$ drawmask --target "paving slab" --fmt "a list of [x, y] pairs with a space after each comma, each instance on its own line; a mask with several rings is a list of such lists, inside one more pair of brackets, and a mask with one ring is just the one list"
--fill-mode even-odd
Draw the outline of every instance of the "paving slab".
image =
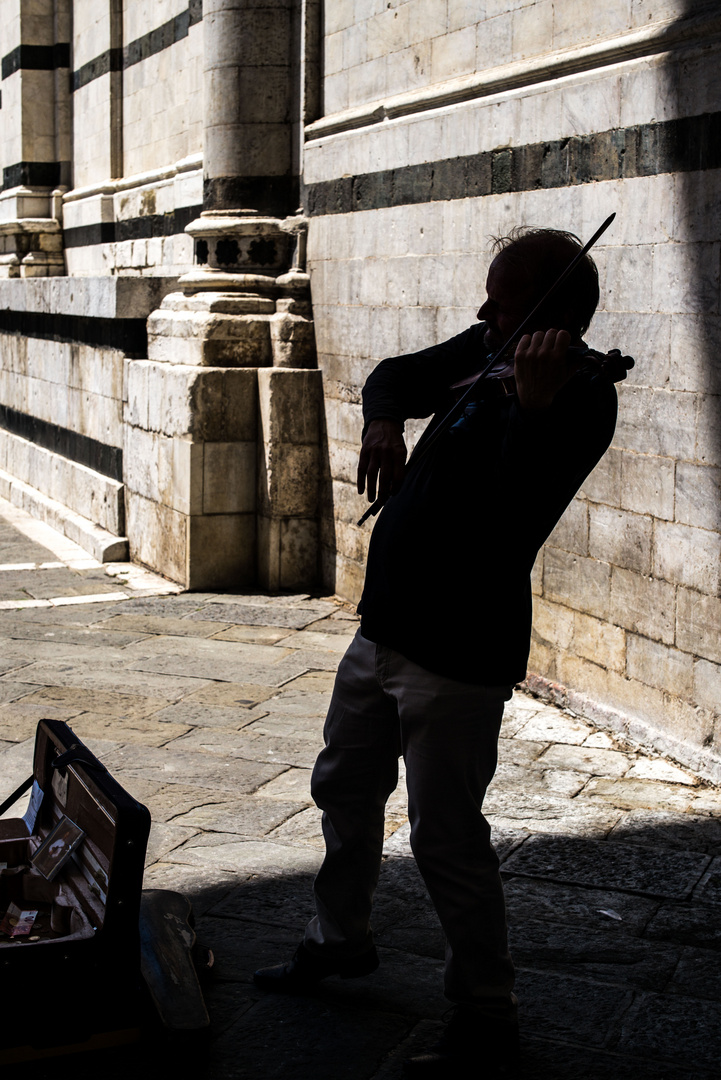
[[544, 706], [534, 713], [519, 727], [517, 733], [522, 738], [530, 740], [553, 742], [564, 744], [581, 745], [592, 732], [592, 726], [587, 722], [548, 706]]
[[241, 797], [226, 802], [198, 805], [187, 811], [173, 817], [173, 823], [191, 827], [204, 832], [236, 833], [247, 838], [273, 837], [281, 843], [292, 842], [291, 838], [280, 833], [279, 827], [296, 820], [306, 808], [306, 803], [261, 798], [257, 795]]
[[236, 683], [229, 681], [224, 681], [203, 685], [186, 696], [184, 700], [187, 704], [196, 703], [216, 706], [234, 706], [245, 709], [265, 701], [279, 692], [277, 686], [254, 683], [247, 681]]
[[622, 986], [613, 986], [551, 972], [536, 972], [519, 969], [515, 989], [522, 1012], [524, 1029], [527, 1034], [572, 1041], [591, 1047], [606, 1047], [619, 1030], [623, 1019], [634, 1001], [634, 993]]
[[24, 698], [31, 694], [37, 690], [37, 684], [30, 682], [21, 682], [10, 679], [0, 679], [0, 703], [14, 702]]
[[656, 780], [695, 787], [699, 784], [699, 780], [694, 775], [670, 762], [660, 758], [652, 758], [641, 757], [633, 765], [628, 774], [628, 778], [635, 778]]
[[721, 1028], [721, 1004], [673, 994], [642, 994], [622, 1022], [620, 1036], [614, 1046], [616, 1050], [639, 1056], [646, 1055], [660, 1064], [669, 1061], [685, 1066], [690, 1063], [697, 1068], [718, 1069], [718, 1033]]
[[287, 636], [287, 629], [264, 626], [254, 626], [232, 625], [225, 629], [217, 630], [218, 624], [214, 623], [216, 630], [212, 636], [217, 640], [240, 642], [252, 644], [266, 644], [270, 645], [280, 641]]
[[324, 852], [325, 846], [321, 830], [321, 812], [314, 806], [302, 809], [272, 830], [268, 835], [268, 839], [284, 844], [300, 844], [316, 848]]
[[589, 775], [569, 769], [542, 768], [542, 762], [534, 762], [530, 766], [500, 761], [489, 790], [496, 792], [510, 792], [514, 794], [522, 787], [527, 795], [533, 793], [542, 795], [547, 792], [558, 794], [571, 799], [582, 790], [589, 780]]
[[[241, 878], [238, 874], [225, 872], [213, 867], [195, 867], [174, 863], [166, 863], [161, 860], [146, 868], [143, 880], [143, 887], [149, 889], [168, 889], [192, 897], [193, 912], [196, 920], [226, 896], [229, 892], [237, 887]], [[215, 1026], [215, 1015], [212, 1022]]]
[[85, 712], [72, 718], [72, 727], [76, 734], [86, 743], [93, 739], [113, 739], [120, 742], [152, 747], [161, 747], [183, 736], [192, 730], [189, 726], [172, 722], [158, 723], [151, 717], [144, 717], [132, 720], [97, 713]]
[[[146, 675], [165, 676], [182, 679], [189, 692], [194, 688], [189, 685], [188, 677], [206, 680], [218, 680], [237, 684], [245, 681], [278, 687], [308, 670], [312, 665], [297, 652], [265, 646], [197, 639], [192, 642], [174, 641], [172, 651], [166, 647], [157, 654], [140, 659], [128, 658], [128, 672]], [[238, 652], [242, 649], [255, 651], [252, 658]], [[140, 648], [145, 648], [152, 643], [145, 641]], [[32, 675], [33, 667], [26, 670]]]
[[262, 876], [249, 875], [209, 910], [211, 915], [224, 919], [239, 919], [246, 923], [258, 923], [290, 932], [294, 946], [300, 941], [305, 925], [315, 914], [312, 896], [313, 873], [294, 871], [290, 873], [270, 872]]
[[696, 853], [682, 852], [570, 837], [550, 837], [534, 836], [505, 862], [504, 872], [588, 886], [597, 886], [639, 893], [655, 897], [685, 899], [699, 883], [710, 862], [707, 856]]
[[667, 988], [670, 992], [678, 991], [684, 994], [717, 1002], [721, 999], [721, 951], [694, 947], [686, 947], [682, 952], [671, 983]]
[[[619, 939], [642, 936], [663, 905], [659, 901], [613, 889], [579, 888], [548, 881], [513, 878], [505, 883], [505, 892], [510, 926], [521, 926], [527, 921], [541, 919], [574, 929], [598, 931], [601, 927]], [[661, 934], [659, 940], [666, 940]]]
[[122, 777], [133, 776], [153, 782], [166, 784], [174, 782], [214, 790], [238, 793], [249, 793], [284, 770], [285, 766], [200, 752], [189, 752], [176, 749], [172, 746], [160, 749], [126, 745], [115, 749], [103, 760], [109, 770], [123, 782]]
[[537, 760], [550, 744], [545, 742], [503, 736], [502, 730], [502, 736], [499, 740], [499, 762], [506, 762], [521, 765], [528, 765]]
[[329, 694], [332, 692], [335, 681], [335, 672], [328, 672], [315, 670], [311, 670], [284, 684], [284, 691], [295, 689], [300, 690], [311, 690], [322, 693], [326, 692]]
[[[238, 1021], [221, 1036], [213, 1046], [213, 1059], [229, 1080], [261, 1075], [270, 1079], [291, 1076], [296, 1080], [336, 1080], [340, 1074], [347, 1080], [361, 1080], [375, 1072], [386, 1055], [406, 1033], [409, 1021], [404, 1017], [381, 1011], [347, 1007], [331, 999], [289, 999], [281, 1016], [271, 1000], [265, 998], [242, 1014]], [[354, 1047], [354, 1053], [348, 1054], [349, 1046]]]
[[[164, 698], [163, 704], [180, 699], [205, 684], [209, 680], [200, 675], [196, 677], [183, 675], [180, 671], [159, 674], [146, 673], [126, 667], [120, 662], [117, 666], [99, 667], [94, 664], [88, 664], [86, 659], [79, 658], [76, 662], [58, 662], [38, 661], [22, 669], [22, 679], [36, 690], [38, 686], [75, 688], [113, 692], [115, 687], [121, 684], [126, 692], [158, 694]], [[162, 677], [166, 674], [172, 674], [172, 678]], [[0, 678], [0, 689], [4, 680]]]
[[179, 825], [174, 822], [168, 823], [153, 821], [151, 827], [146, 856], [146, 865], [150, 866], [156, 862], [167, 859], [172, 852], [198, 834], [198, 830], [191, 827]]
[[689, 903], [662, 904], [655, 915], [651, 918], [645, 930], [645, 936], [651, 940], [671, 941], [680, 944], [721, 951], [721, 906], [706, 905], [693, 901]]
[[277, 799], [300, 799], [309, 803], [313, 802], [310, 793], [311, 769], [297, 768], [289, 768], [278, 776], [260, 786], [257, 790], [258, 797]]
[[510, 923], [509, 942], [514, 961], [519, 966], [536, 970], [545, 969], [583, 975], [595, 981], [652, 989], [665, 986], [671, 982], [682, 951], [673, 945], [631, 937], [625, 932], [618, 933], [616, 919], [598, 917], [585, 925], [564, 925], [559, 922], [529, 918]]
[[88, 627], [55, 625], [35, 622], [3, 629], [2, 633], [11, 641], [45, 641], [52, 645], [61, 644], [77, 645], [86, 648], [108, 647], [117, 648], [144, 640], [147, 635], [140, 633], [127, 633], [112, 629], [99, 629], [92, 625]]
[[246, 873], [266, 873], [278, 870], [316, 872], [322, 860], [322, 853], [309, 848], [262, 841], [241, 839], [236, 834], [224, 833], [205, 833], [174, 849], [164, 860], [199, 866], [213, 866], [225, 871]]
[[657, 844], [662, 848], [700, 852], [715, 856], [721, 855], [721, 821], [717, 818], [704, 815], [668, 811], [633, 810], [624, 814], [609, 834], [609, 840], [641, 844], [647, 846]]
[[591, 776], [620, 777], [626, 775], [634, 764], [634, 757], [616, 750], [601, 749], [583, 745], [554, 744], [547, 747], [539, 757], [538, 764], [543, 767], [565, 770], [579, 770]]
[[507, 828], [524, 826], [533, 832], [569, 835], [606, 835], [621, 817], [621, 810], [603, 803], [579, 798], [571, 800], [555, 795], [495, 788], [491, 784], [484, 802], [484, 813], [493, 826]]
[[214, 621], [205, 622], [176, 617], [163, 617], [151, 615], [121, 613], [103, 621], [100, 625], [110, 631], [139, 632], [143, 635], [151, 635], [177, 637], [210, 637], [218, 632], [218, 624]]
[[710, 863], [706, 872], [699, 882], [694, 894], [694, 898], [702, 904], [721, 904], [721, 858], [715, 857]]
[[305, 732], [303, 737], [285, 735], [278, 737], [254, 731], [256, 725], [252, 724], [236, 732], [230, 733], [221, 728], [211, 727], [200, 727], [178, 740], [175, 748], [180, 754], [185, 751], [205, 753], [242, 759], [312, 769], [318, 754], [318, 742]]
[[338, 659], [344, 654], [354, 639], [355, 633], [344, 634], [336, 632], [331, 633], [319, 631], [315, 629], [298, 631], [279, 640], [278, 644], [282, 647], [315, 650], [339, 654]]
[[620, 1054], [546, 1039], [526, 1037], [521, 1040], [521, 1074], [524, 1080], [619, 1080], [711, 1080], [712, 1072], [693, 1066], [687, 1069], [679, 1065], [648, 1058]]
[[[160, 709], [167, 704], [167, 698], [147, 697], [143, 695], [70, 686], [57, 686], [52, 685], [41, 688], [32, 687], [32, 692], [23, 698], [22, 706], [34, 705], [73, 709], [127, 718], [144, 717]], [[124, 685], [119, 681], [117, 685]]]
[[645, 779], [630, 779], [626, 777], [618, 780], [604, 779], [593, 779], [587, 787], [585, 794], [596, 799], [605, 801], [621, 809], [650, 809], [665, 810], [674, 809], [684, 812], [690, 810], [694, 796], [694, 789], [681, 785], [673, 785]]
[[131, 794], [148, 807], [153, 821], [172, 821], [194, 809], [205, 806], [223, 806], [230, 797], [226, 792], [176, 783], [162, 783], [151, 781], [128, 774], [125, 780], [126, 785]]
[[210, 603], [203, 606], [201, 610], [189, 616], [194, 619], [209, 619], [246, 626], [283, 627], [291, 629], [301, 629], [324, 617], [334, 610], [334, 605], [330, 603], [307, 605], [299, 605], [267, 602], [254, 604], [231, 601]]

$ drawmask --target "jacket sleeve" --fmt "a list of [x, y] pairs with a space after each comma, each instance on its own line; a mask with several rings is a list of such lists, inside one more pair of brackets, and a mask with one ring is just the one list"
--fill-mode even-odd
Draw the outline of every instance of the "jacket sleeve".
[[[504, 474], [518, 505], [523, 505], [529, 491], [548, 492], [548, 496], [557, 506], [548, 506], [549, 511], [558, 518], [611, 444], [614, 434], [617, 415], [617, 394], [614, 384], [604, 375], [593, 372], [580, 372], [558, 393], [549, 408], [535, 412], [524, 412], [515, 400], [512, 408], [501, 453]], [[540, 535], [536, 539], [539, 548], [548, 535]]]
[[448, 341], [418, 352], [382, 360], [368, 378], [363, 390], [363, 409], [365, 428], [374, 419], [390, 419], [403, 424], [409, 418], [424, 418], [444, 408], [450, 408], [453, 398], [449, 388], [455, 382], [481, 368], [487, 353], [483, 345], [483, 324], [477, 324]]

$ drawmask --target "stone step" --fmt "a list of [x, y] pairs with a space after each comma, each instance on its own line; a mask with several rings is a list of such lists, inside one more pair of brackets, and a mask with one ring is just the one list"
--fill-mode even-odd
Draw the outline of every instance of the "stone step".
[[0, 495], [13, 505], [21, 508], [75, 542], [99, 562], [116, 562], [127, 561], [129, 557], [128, 541], [126, 537], [116, 536], [30, 486], [0, 469]]

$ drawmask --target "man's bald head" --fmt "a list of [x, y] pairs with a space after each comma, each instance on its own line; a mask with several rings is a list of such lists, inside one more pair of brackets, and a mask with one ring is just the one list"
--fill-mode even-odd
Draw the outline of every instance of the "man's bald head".
[[[494, 262], [517, 278], [519, 291], [528, 291], [532, 299], [529, 309], [539, 300], [582, 249], [582, 243], [575, 234], [559, 230], [522, 226], [514, 229], [506, 236], [494, 238], [492, 250], [495, 255]], [[538, 325], [568, 329], [574, 339], [582, 337], [588, 328], [599, 301], [598, 271], [593, 260], [587, 253], [539, 314]]]

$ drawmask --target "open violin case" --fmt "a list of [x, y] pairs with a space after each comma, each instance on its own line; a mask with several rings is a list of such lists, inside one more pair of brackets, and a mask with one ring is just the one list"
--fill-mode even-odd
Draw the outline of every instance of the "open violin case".
[[[188, 948], [195, 935], [178, 915], [190, 916], [190, 904], [178, 894], [160, 891], [141, 892], [150, 821], [149, 810], [130, 796], [64, 722], [43, 719], [37, 727], [33, 775], [0, 808], [2, 814], [29, 788], [32, 793], [24, 817], [0, 819], [0, 980], [4, 1017], [0, 1065], [136, 1041], [147, 1022], [148, 1002], [160, 1007], [168, 984], [188, 985], [194, 994], [198, 985]], [[166, 928], [179, 927], [179, 940], [165, 940]], [[167, 912], [169, 903], [176, 911], [171, 919]]]

